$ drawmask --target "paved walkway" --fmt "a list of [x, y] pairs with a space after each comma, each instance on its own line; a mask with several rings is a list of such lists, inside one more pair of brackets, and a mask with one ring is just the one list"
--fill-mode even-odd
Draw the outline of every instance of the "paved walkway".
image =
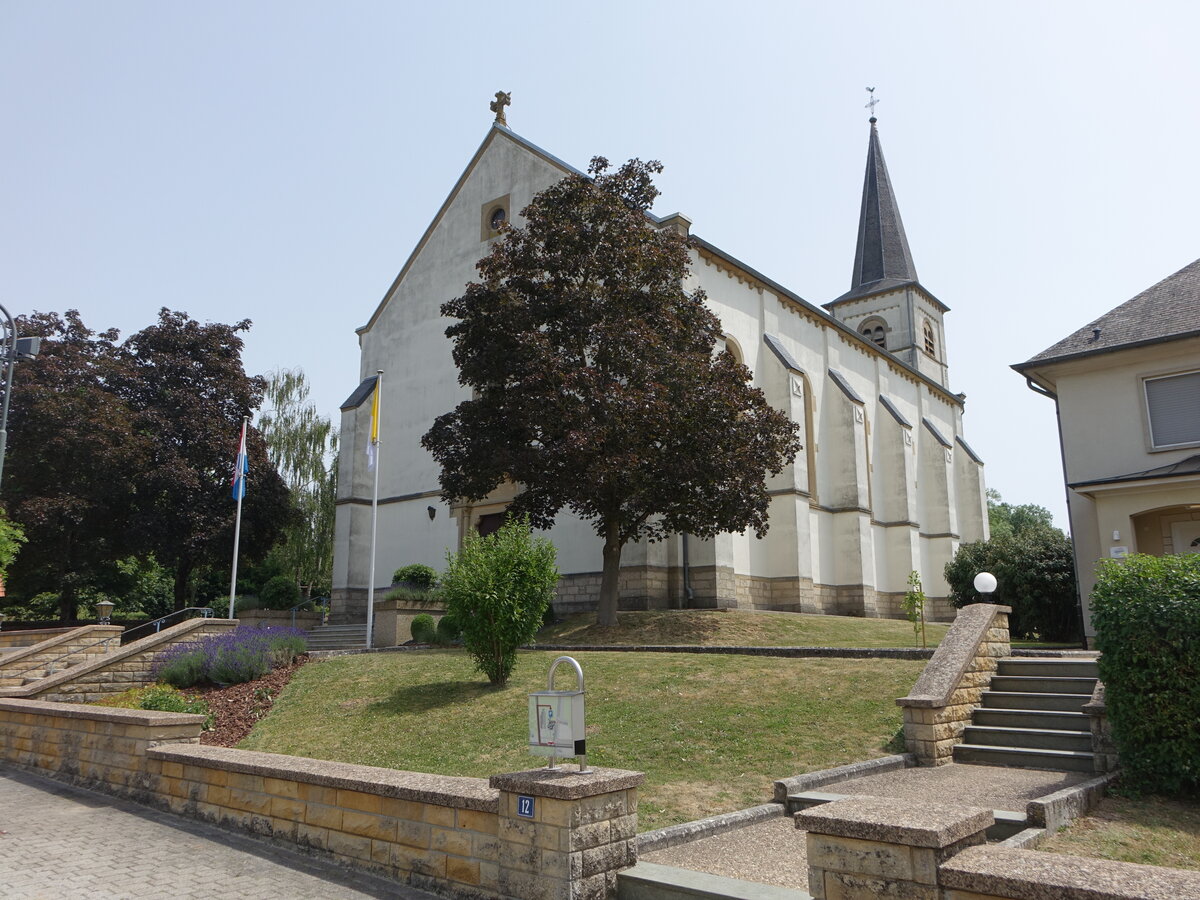
[[[1024, 813], [1027, 800], [1038, 798], [1089, 779], [1091, 775], [1053, 771], [955, 764], [934, 768], [910, 768], [847, 780], [816, 789], [824, 793], [857, 794], [978, 806]], [[644, 861], [807, 892], [806, 833], [797, 829], [792, 818], [782, 815], [736, 830], [675, 847], [640, 855]]]
[[115, 798], [0, 767], [0, 894], [7, 900], [58, 900], [80, 898], [100, 900], [132, 900], [136, 898], [211, 898], [229, 895], [244, 900], [279, 898], [394, 898], [401, 900], [434, 900], [433, 895], [282, 848]]

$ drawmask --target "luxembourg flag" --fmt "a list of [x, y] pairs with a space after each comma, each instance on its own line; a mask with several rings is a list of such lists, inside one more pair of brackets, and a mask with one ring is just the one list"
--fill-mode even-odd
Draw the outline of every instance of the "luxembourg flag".
[[241, 433], [240, 444], [233, 471], [233, 476], [231, 482], [231, 494], [234, 500], [240, 500], [245, 497], [248, 469], [248, 462], [246, 441], [247, 437], [247, 425], [244, 419]]

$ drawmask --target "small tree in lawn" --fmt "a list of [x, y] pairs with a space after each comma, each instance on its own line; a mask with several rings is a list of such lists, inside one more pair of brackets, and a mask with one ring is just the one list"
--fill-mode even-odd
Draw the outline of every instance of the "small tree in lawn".
[[460, 631], [464, 646], [491, 683], [504, 685], [515, 666], [517, 648], [531, 640], [537, 631], [552, 597], [558, 579], [554, 547], [547, 539], [531, 537], [527, 520], [510, 519], [496, 532], [484, 538], [473, 532], [468, 535], [460, 551], [448, 555], [448, 566], [440, 581], [439, 595]]
[[912, 570], [908, 578], [909, 589], [902, 600], [902, 608], [914, 629], [914, 645], [919, 638], [922, 647], [927, 647], [924, 613], [926, 598], [919, 572]]
[[633, 159], [610, 174], [607, 160], [596, 157], [589, 168], [593, 178], [571, 175], [536, 196], [522, 214], [527, 224], [508, 228], [477, 267], [482, 278], [440, 310], [457, 321], [448, 328], [461, 384], [473, 388], [473, 397], [439, 418], [421, 441], [441, 465], [441, 488], [446, 500], [480, 500], [507, 479], [523, 487], [510, 510], [547, 529], [563, 507], [591, 522], [603, 542], [603, 571], [597, 623], [615, 626], [621, 549], [631, 540], [660, 540], [680, 531], [706, 538], [723, 531], [753, 530], [761, 537], [767, 529], [766, 475], [779, 473], [799, 448], [795, 425], [749, 384], [750, 372], [727, 352], [714, 353], [721, 330], [719, 319], [706, 308], [704, 291], [683, 289], [689, 271], [686, 239], [671, 229], [657, 230], [646, 214], [658, 192], [651, 180], [662, 166]]

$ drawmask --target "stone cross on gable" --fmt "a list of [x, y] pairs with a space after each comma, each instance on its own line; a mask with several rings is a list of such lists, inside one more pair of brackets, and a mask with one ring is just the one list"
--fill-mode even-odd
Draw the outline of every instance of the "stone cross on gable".
[[495, 123], [507, 126], [505, 111], [505, 107], [511, 104], [511, 92], [496, 91], [495, 100], [489, 104], [490, 110], [496, 114]]

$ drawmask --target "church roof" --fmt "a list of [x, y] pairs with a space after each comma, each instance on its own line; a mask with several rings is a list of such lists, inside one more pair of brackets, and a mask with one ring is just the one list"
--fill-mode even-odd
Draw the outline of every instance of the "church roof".
[[918, 278], [881, 147], [875, 117], [872, 117], [855, 258], [850, 290], [829, 305], [917, 283]]
[[1020, 372], [1042, 365], [1124, 349], [1200, 335], [1200, 259], [1198, 259], [1028, 360], [1012, 367]]

